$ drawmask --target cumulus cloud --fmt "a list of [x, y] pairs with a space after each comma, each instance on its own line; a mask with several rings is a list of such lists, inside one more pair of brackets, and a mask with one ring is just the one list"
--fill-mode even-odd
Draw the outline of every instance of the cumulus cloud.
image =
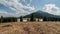
[[[0, 3], [6, 6], [7, 7], [8, 7], [16, 12], [15, 15], [17, 14], [18, 16], [18, 14], [21, 15], [26, 15], [32, 12], [34, 11], [32, 10], [35, 10], [34, 6], [28, 6], [24, 5], [18, 1], [21, 1], [19, 0], [0, 0]], [[30, 0], [30, 1], [31, 1], [32, 0]]]
[[56, 4], [45, 4], [42, 10], [51, 14], [58, 15], [60, 15], [60, 8], [55, 5]]

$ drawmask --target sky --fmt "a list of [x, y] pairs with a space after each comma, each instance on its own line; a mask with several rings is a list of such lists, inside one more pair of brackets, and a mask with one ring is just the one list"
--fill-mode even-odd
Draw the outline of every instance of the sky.
[[16, 16], [24, 16], [37, 11], [37, 10], [41, 10], [48, 13], [55, 15], [60, 15], [60, 7], [59, 3], [60, 5], [60, 0], [0, 0], [0, 15], [8, 16], [6, 15], [11, 16], [9, 15]]

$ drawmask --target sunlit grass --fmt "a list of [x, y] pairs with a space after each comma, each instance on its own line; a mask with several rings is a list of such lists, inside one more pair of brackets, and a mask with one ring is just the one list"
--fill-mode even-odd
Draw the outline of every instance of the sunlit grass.
[[0, 34], [60, 34], [60, 22], [15, 22], [11, 23], [1, 23], [0, 26]]

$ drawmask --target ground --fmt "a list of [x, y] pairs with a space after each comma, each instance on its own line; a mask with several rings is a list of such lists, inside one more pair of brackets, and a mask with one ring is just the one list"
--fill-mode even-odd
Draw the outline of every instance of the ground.
[[60, 34], [60, 22], [12, 22], [10, 23], [0, 23], [0, 34]]

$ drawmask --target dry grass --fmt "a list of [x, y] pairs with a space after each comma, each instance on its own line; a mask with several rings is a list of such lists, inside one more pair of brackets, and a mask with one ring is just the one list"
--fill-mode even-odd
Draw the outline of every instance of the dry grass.
[[13, 23], [14, 22], [10, 23], [1, 23], [0, 26], [0, 34], [60, 34], [60, 22], [19, 22], [21, 23], [17, 22]]

